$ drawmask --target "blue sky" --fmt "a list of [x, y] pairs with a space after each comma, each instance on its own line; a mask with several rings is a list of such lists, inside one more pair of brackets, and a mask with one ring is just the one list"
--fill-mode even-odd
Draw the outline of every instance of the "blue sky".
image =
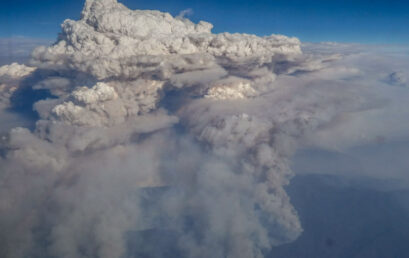
[[[182, 10], [189, 8], [193, 9], [193, 14], [188, 17], [194, 21], [205, 20], [214, 24], [214, 32], [236, 32], [251, 33], [259, 35], [268, 35], [274, 33], [298, 37], [303, 41], [315, 42], [320, 41], [332, 41], [345, 42], [405, 44], [409, 44], [409, 1], [349, 0], [340, 1], [334, 0], [317, 0], [313, 1], [301, 0], [208, 0], [194, 1], [182, 0], [119, 0], [132, 9], [156, 9], [176, 15]], [[84, 0], [69, 1], [65, 0], [15, 0], [11, 1], [2, 0], [2, 7], [0, 11], [0, 37], [25, 36], [23, 37], [54, 39], [59, 31], [59, 26], [65, 18], [78, 19]]]

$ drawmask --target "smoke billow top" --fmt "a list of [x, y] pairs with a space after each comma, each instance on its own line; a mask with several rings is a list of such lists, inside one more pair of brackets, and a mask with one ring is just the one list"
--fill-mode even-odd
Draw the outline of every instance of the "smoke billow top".
[[[299, 39], [276, 35], [265, 37], [243, 34], [211, 34], [212, 25], [206, 22], [195, 24], [181, 16], [176, 17], [157, 11], [130, 10], [115, 0], [87, 0], [79, 21], [65, 20], [55, 45], [34, 49], [29, 66], [15, 64], [0, 67], [0, 107], [3, 111], [26, 112], [25, 106], [33, 107], [36, 117], [32, 128], [17, 127], [1, 135], [0, 158], [0, 257], [227, 257], [260, 258], [274, 246], [293, 241], [302, 233], [302, 225], [284, 189], [293, 175], [289, 167], [291, 155], [312, 133], [339, 118], [341, 113], [365, 111], [380, 101], [370, 94], [360, 97], [368, 88], [357, 80], [361, 71], [338, 62], [343, 56], [316, 51], [302, 53]], [[385, 77], [400, 85], [406, 82], [401, 74], [396, 73]]]

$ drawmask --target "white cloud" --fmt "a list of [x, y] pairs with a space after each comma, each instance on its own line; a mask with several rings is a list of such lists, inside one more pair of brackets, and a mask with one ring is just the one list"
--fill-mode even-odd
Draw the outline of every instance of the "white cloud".
[[190, 16], [192, 16], [194, 12], [192, 8], [188, 8], [186, 9], [185, 9], [179, 12], [179, 15], [178, 13], [177, 18], [184, 18]]

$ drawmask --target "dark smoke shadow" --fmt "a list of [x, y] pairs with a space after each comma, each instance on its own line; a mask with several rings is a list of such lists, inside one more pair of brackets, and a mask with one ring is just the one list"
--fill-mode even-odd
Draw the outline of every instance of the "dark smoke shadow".
[[[91, 85], [97, 80], [88, 74], [74, 71], [65, 71], [62, 73], [52, 70], [41, 69], [37, 69], [37, 70], [20, 82], [18, 89], [14, 91], [10, 99], [11, 107], [7, 111], [12, 113], [17, 114], [30, 121], [31, 121], [31, 125], [30, 129], [33, 129], [36, 121], [40, 118], [37, 113], [33, 108], [33, 105], [37, 102], [41, 100], [50, 99], [54, 99], [58, 97], [52, 95], [49, 89], [34, 89], [33, 87], [48, 78], [54, 77], [71, 78], [80, 78], [87, 82]], [[70, 85], [68, 90], [72, 90], [75, 85]], [[87, 84], [82, 86], [88, 86]]]
[[11, 107], [7, 111], [18, 115], [31, 122], [31, 130], [34, 127], [35, 121], [39, 119], [38, 115], [33, 108], [34, 103], [40, 100], [43, 100], [49, 98], [56, 98], [51, 94], [49, 90], [45, 89], [40, 89], [36, 90], [32, 87], [39, 82], [44, 79], [52, 73], [51, 71], [37, 70], [23, 80], [16, 91], [14, 91], [10, 99]]
[[179, 235], [175, 232], [165, 230], [153, 229], [141, 231], [135, 232], [130, 232], [127, 234], [128, 244], [128, 256], [125, 258], [138, 258], [142, 257], [147, 258], [181, 258], [186, 257], [182, 253], [178, 246], [178, 241]]

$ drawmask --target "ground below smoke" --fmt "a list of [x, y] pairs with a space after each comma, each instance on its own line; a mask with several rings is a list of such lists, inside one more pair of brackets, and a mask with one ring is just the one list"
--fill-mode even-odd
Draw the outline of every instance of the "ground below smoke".
[[[295, 177], [287, 188], [288, 193], [294, 206], [297, 210], [305, 232], [298, 239], [292, 243], [276, 247], [265, 257], [276, 258], [314, 258], [318, 257], [333, 258], [374, 258], [409, 257], [409, 248], [407, 244], [409, 237], [409, 212], [402, 205], [402, 196], [406, 196], [406, 201], [409, 197], [409, 190], [402, 190], [385, 192], [363, 187], [358, 181], [351, 181], [339, 176], [327, 175], [301, 175]], [[383, 184], [379, 180], [377, 184]]]

